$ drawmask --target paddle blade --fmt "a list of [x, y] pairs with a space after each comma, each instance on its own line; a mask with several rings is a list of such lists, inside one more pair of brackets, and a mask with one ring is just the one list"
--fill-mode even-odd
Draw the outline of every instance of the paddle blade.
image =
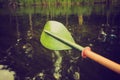
[[71, 49], [71, 47], [64, 43], [58, 40], [51, 36], [46, 33], [45, 34], [45, 30], [46, 30], [53, 33], [54, 34], [55, 34], [60, 37], [65, 39], [66, 40], [73, 42], [74, 42], [74, 41], [70, 33], [62, 23], [55, 21], [48, 21], [45, 25], [42, 33], [40, 39], [41, 44], [45, 47], [51, 50], [66, 50]]

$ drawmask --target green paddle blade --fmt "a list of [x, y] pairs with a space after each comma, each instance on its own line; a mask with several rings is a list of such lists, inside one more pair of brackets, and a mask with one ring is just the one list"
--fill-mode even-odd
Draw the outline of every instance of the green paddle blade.
[[46, 31], [53, 32], [51, 33], [55, 34], [60, 37], [68, 41], [75, 43], [70, 33], [62, 23], [55, 21], [48, 21], [45, 25], [42, 33], [40, 39], [42, 45], [47, 48], [53, 50], [66, 50], [71, 49], [71, 47], [63, 42], [60, 41], [49, 35], [44, 31]]

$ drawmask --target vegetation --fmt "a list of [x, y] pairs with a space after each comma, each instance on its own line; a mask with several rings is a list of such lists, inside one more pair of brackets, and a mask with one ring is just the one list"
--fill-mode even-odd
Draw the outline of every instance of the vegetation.
[[26, 6], [37, 5], [55, 5], [58, 4], [56, 5], [70, 4], [75, 4], [86, 3], [90, 3], [94, 1], [95, 0], [0, 0], [0, 3], [11, 5], [22, 5]]
[[56, 2], [60, 3], [69, 2], [67, 3], [72, 2], [78, 2], [89, 1], [91, 0], [16, 0], [17, 2], [21, 2], [25, 3], [23, 2], [27, 3], [25, 2], [32, 3], [39, 3], [37, 2], [43, 3], [47, 3], [51, 2], [54, 3], [58, 3]]
[[[88, 5], [94, 3], [96, 4], [97, 1], [97, 4], [102, 4], [98, 2], [110, 1], [108, 0], [5, 0], [7, 1], [3, 0], [0, 0], [0, 3], [8, 4], [13, 7], [9, 10], [6, 10], [5, 13], [7, 13], [12, 12], [10, 13], [16, 12], [16, 13], [21, 15], [22, 14], [31, 14], [38, 13], [43, 15], [47, 15], [47, 17], [52, 17], [50, 18], [61, 15], [65, 15], [66, 16], [71, 15], [71, 13], [73, 13], [79, 16], [84, 15], [90, 15], [92, 11], [93, 5]], [[105, 4], [101, 5], [94, 5], [97, 7], [94, 7], [94, 12], [96, 12], [100, 14], [105, 14], [105, 11], [109, 9], [110, 11], [111, 7], [108, 5], [104, 5]], [[119, 3], [118, 0], [113, 0], [115, 1], [111, 1], [114, 3]], [[2, 10], [1, 9], [2, 13], [0, 14], [4, 14]], [[115, 8], [114, 10], [116, 10]], [[6, 12], [7, 11], [9, 12]]]
[[84, 6], [69, 6], [71, 5], [65, 6], [62, 5], [58, 7], [56, 6], [57, 7], [53, 6], [45, 6], [47, 7], [43, 6], [31, 7], [22, 7], [18, 8], [14, 11], [13, 9], [13, 11], [10, 9], [9, 13], [13, 14], [11, 13], [14, 12], [18, 14], [16, 15], [29, 14], [39, 14], [44, 15], [50, 17], [54, 17], [62, 15], [68, 16], [66, 15], [72, 15], [72, 13], [76, 14], [77, 15], [90, 15], [92, 10], [92, 6], [86, 6], [88, 5]]
[[120, 0], [0, 0], [0, 4], [8, 5], [17, 6], [15, 5], [20, 6], [31, 6], [35, 5], [33, 6], [47, 5], [57, 5], [55, 4], [60, 5], [64, 5], [62, 4], [66, 5], [68, 4], [77, 5], [84, 4], [88, 3], [86, 4], [97, 3], [110, 3], [108, 2], [113, 3], [120, 3]]

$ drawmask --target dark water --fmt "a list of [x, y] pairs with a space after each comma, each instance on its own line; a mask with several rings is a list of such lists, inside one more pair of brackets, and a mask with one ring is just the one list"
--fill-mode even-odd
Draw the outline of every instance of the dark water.
[[73, 49], [69, 51], [60, 51], [61, 57], [57, 56], [55, 52], [47, 49], [42, 46], [39, 40], [42, 31], [46, 22], [50, 20], [55, 20], [63, 23], [71, 33], [77, 44], [84, 46], [91, 46], [92, 50], [120, 64], [120, 12], [119, 7], [120, 9], [120, 5], [115, 4], [111, 5], [99, 4], [95, 4], [97, 5], [71, 6], [51, 6], [27, 7], [13, 8], [9, 8], [1, 9], [0, 12], [0, 64], [2, 65], [6, 65], [6, 69], [13, 71], [16, 73], [16, 80], [56, 80], [54, 76], [53, 75], [55, 72], [55, 66], [54, 65], [56, 61], [57, 60], [62, 58], [62, 62], [59, 67], [61, 68], [59, 72], [57, 73], [61, 75], [60, 80], [119, 80], [120, 78], [118, 74], [111, 71], [97, 63], [89, 59], [88, 58], [84, 59], [80, 56], [80, 52], [75, 49]]

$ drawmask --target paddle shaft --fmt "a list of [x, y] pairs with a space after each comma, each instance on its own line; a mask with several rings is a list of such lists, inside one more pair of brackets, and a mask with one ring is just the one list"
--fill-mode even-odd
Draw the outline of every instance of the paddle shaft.
[[83, 51], [82, 50], [83, 55], [95, 61], [104, 66], [117, 73], [120, 74], [120, 64], [119, 64], [104, 57], [100, 55], [97, 54], [99, 53], [96, 53], [92, 51], [91, 51], [89, 47], [85, 47]]
[[53, 33], [46, 30], [44, 30], [45, 32], [46, 33], [51, 36], [64, 43], [66, 43], [66, 44], [71, 46], [81, 51], [83, 51], [81, 52], [85, 55], [83, 56], [86, 56], [91, 59], [106, 67], [115, 72], [120, 74], [120, 64], [117, 63], [106, 58], [102, 56], [97, 54], [97, 53], [91, 51], [90, 49], [86, 48], [83, 47], [77, 44], [64, 39], [60, 37]]

